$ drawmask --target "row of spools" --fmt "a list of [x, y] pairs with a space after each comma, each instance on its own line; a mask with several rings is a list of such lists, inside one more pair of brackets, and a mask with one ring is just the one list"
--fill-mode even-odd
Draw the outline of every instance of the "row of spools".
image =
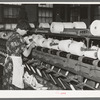
[[99, 59], [100, 61], [100, 48], [96, 46], [91, 46], [88, 50], [85, 44], [83, 43], [85, 42], [80, 41], [80, 42], [69, 39], [65, 40], [61, 40], [50, 38], [47, 39], [45, 38], [41, 35], [32, 34], [34, 35], [27, 37], [24, 38], [26, 42], [26, 43], [30, 45], [32, 41], [34, 41], [36, 45], [36, 46], [45, 47], [46, 48], [59, 50], [71, 53], [72, 54], [80, 56], [84, 56], [95, 59]]
[[[51, 33], [60, 33], [64, 31], [64, 29], [87, 29], [87, 25], [83, 22], [52, 22], [51, 25], [48, 23], [40, 23], [38, 27], [41, 28], [45, 29], [46, 28], [50, 28]], [[90, 30], [89, 28], [91, 35], [96, 36], [100, 36], [100, 20], [96, 20], [92, 22], [90, 26]], [[35, 28], [35, 25], [32, 23], [30, 23], [30, 26], [33, 28]], [[9, 24], [7, 24], [6, 27], [8, 29], [10, 29], [11, 25]], [[13, 30], [15, 28], [17, 24], [12, 24]], [[1, 29], [3, 27], [1, 26], [0, 26]]]
[[[49, 23], [41, 23], [39, 24], [39, 28], [50, 28], [51, 33], [60, 33], [64, 31], [64, 29], [87, 29], [87, 25], [83, 22], [72, 22], [74, 23], [70, 22], [52, 22], [50, 26]], [[100, 20], [95, 20], [91, 23], [90, 28], [90, 30], [89, 28], [91, 35], [96, 36], [100, 36]]]
[[74, 23], [70, 22], [52, 22], [50, 26], [49, 23], [41, 23], [39, 24], [39, 28], [50, 28], [51, 33], [60, 33], [64, 31], [64, 29], [75, 29], [73, 28], [78, 29], [86, 29], [87, 27], [85, 23], [83, 22], [72, 22]]

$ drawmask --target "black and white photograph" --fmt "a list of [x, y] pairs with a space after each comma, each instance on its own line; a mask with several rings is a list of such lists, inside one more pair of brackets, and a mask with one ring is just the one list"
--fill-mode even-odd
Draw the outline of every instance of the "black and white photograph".
[[[44, 2], [36, 2], [32, 3], [28, 2], [6, 2], [4, 3], [0, 2], [0, 90], [3, 92], [9, 90], [15, 90], [15, 92], [20, 91], [29, 91], [34, 92], [40, 91], [39, 95], [44, 92], [49, 93], [52, 89], [56, 95], [66, 96], [67, 92], [80, 91], [80, 95], [83, 92], [89, 91], [92, 92], [96, 90], [99, 91], [100, 89], [100, 3], [73, 3], [75, 2], [67, 3], [59, 3], [48, 2], [50, 3]], [[88, 93], [87, 96], [91, 96]], [[69, 98], [69, 93], [68, 96]]]

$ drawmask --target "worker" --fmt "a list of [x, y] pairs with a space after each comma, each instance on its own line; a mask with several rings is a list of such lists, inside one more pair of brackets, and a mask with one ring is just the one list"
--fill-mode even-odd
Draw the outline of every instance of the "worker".
[[29, 46], [28, 48], [25, 44], [25, 42], [22, 36], [25, 35], [30, 28], [30, 27], [29, 23], [25, 20], [20, 20], [18, 23], [14, 32], [9, 38], [7, 41], [6, 45], [7, 47], [7, 58], [6, 58], [4, 67], [3, 72], [3, 90], [20, 90], [24, 89], [23, 74], [24, 76], [24, 68], [22, 60], [22, 55], [24, 55], [25, 57], [29, 57], [28, 56], [30, 53], [33, 47], [34, 49], [35, 45], [33, 41]]

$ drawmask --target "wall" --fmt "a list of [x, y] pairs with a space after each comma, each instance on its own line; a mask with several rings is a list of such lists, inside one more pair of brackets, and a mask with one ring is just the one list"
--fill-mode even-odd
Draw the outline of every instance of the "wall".
[[2, 12], [3, 14], [2, 8], [3, 10], [2, 6], [4, 6], [0, 4], [0, 23], [2, 23], [3, 19], [2, 14], [3, 16]]
[[26, 12], [27, 12], [28, 21], [31, 23], [35, 23], [36, 24], [38, 20], [38, 14], [37, 16], [38, 12], [37, 4], [24, 4]]
[[[61, 4], [63, 5], [58, 4], [54, 4], [53, 9], [53, 21], [60, 22], [62, 22], [66, 20], [67, 22], [67, 16], [70, 16], [66, 14], [68, 13], [65, 13], [69, 10], [65, 7], [67, 5]], [[65, 17], [65, 15], [66, 15], [66, 16]]]

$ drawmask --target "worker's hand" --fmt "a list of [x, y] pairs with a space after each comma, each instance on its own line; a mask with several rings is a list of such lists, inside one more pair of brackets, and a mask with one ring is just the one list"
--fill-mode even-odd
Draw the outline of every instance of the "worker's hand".
[[33, 48], [37, 45], [36, 44], [33, 40], [30, 46]]
[[28, 46], [27, 44], [27, 48], [33, 48], [37, 45], [36, 44], [33, 40]]

